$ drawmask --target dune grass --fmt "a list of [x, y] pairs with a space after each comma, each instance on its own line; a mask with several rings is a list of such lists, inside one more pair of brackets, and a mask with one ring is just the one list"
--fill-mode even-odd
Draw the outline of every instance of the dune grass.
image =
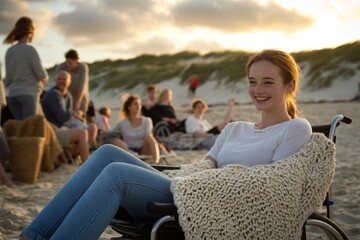
[[[159, 83], [176, 77], [180, 77], [180, 84], [186, 84], [186, 81], [193, 75], [197, 75], [201, 83], [209, 81], [217, 81], [218, 84], [232, 84], [245, 79], [245, 68], [247, 60], [252, 53], [241, 51], [234, 51], [212, 52], [202, 55], [196, 52], [183, 51], [173, 55], [167, 54], [158, 55], [144, 54], [131, 59], [123, 60], [124, 59], [112, 60], [108, 59], [89, 63], [90, 85], [90, 89], [97, 89], [102, 92], [117, 88], [122, 89], [131, 89], [140, 84], [146, 85]], [[306, 88], [316, 90], [328, 87], [337, 79], [341, 79], [345, 81], [353, 77], [360, 68], [360, 40], [352, 43], [346, 44], [338, 47], [311, 51], [304, 51], [292, 53], [296, 60], [300, 66], [310, 66], [306, 76], [307, 80]], [[47, 69], [50, 76], [54, 76], [56, 68], [56, 66]]]

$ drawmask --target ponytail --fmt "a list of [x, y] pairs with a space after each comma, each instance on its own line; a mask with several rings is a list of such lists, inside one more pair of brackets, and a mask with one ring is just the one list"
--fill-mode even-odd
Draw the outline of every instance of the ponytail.
[[14, 28], [13, 29], [4, 40], [3, 43], [6, 44], [12, 44], [13, 42], [21, 40], [23, 37], [30, 33], [33, 33], [34, 31], [34, 25], [32, 20], [28, 17], [21, 17], [16, 23]]

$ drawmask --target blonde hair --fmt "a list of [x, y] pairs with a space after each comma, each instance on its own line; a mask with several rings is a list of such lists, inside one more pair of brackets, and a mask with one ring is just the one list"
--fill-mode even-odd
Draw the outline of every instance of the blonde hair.
[[284, 84], [287, 85], [293, 80], [294, 87], [287, 92], [286, 99], [286, 107], [289, 115], [293, 120], [297, 116], [298, 112], [296, 101], [296, 95], [299, 87], [300, 75], [300, 69], [295, 60], [291, 55], [285, 52], [278, 50], [263, 50], [262, 52], [255, 54], [249, 58], [246, 67], [246, 76], [249, 77], [249, 72], [252, 65], [253, 64], [259, 61], [265, 60], [270, 62], [280, 68], [280, 73], [284, 80]]
[[167, 93], [168, 94], [172, 93], [172, 90], [168, 88], [167, 89], [163, 89], [160, 93], [159, 95], [158, 102], [164, 101], [163, 100]]
[[33, 20], [28, 17], [21, 17], [15, 24], [15, 25], [13, 29], [4, 40], [3, 43], [6, 44], [10, 44], [16, 41], [18, 41], [22, 39], [25, 36], [30, 33], [33, 33], [35, 28], [34, 25]]

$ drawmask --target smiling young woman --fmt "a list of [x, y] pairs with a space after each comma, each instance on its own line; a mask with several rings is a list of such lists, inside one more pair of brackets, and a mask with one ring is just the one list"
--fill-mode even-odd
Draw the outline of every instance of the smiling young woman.
[[254, 125], [260, 128], [265, 128], [269, 126], [287, 121], [293, 119], [297, 116], [296, 95], [298, 88], [298, 84], [300, 71], [294, 59], [289, 54], [274, 50], [267, 50], [249, 59], [246, 70], [246, 74], [249, 82], [248, 92], [255, 106], [262, 114], [262, 120]]
[[[22, 239], [97, 239], [108, 225], [120, 206], [124, 207], [135, 220], [141, 218], [155, 216], [146, 209], [150, 202], [174, 203], [174, 189], [170, 187], [172, 183], [172, 179], [130, 154], [120, 149], [110, 145], [104, 145], [94, 152], [52, 200], [22, 233]], [[311, 132], [311, 126], [306, 119], [296, 117], [295, 95], [299, 79], [299, 72], [295, 61], [289, 54], [275, 50], [266, 50], [251, 57], [246, 69], [246, 73], [249, 80], [249, 92], [257, 109], [263, 114], [255, 129], [253, 122], [231, 122], [223, 129], [204, 159], [188, 167], [193, 170], [197, 166], [207, 166], [203, 170], [212, 171], [208, 168], [224, 168], [233, 164], [239, 164], [250, 168], [259, 165], [266, 165], [285, 159], [298, 151], [310, 140]], [[200, 177], [198, 182], [209, 181]]]

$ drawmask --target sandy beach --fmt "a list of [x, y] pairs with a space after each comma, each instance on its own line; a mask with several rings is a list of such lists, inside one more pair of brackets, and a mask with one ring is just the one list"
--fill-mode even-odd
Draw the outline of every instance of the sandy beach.
[[[353, 123], [349, 125], [344, 124], [339, 127], [337, 133], [337, 161], [336, 172], [333, 184], [333, 193], [336, 204], [334, 208], [335, 212], [334, 220], [343, 228], [350, 239], [360, 239], [360, 186], [359, 182], [360, 176], [360, 119], [359, 102], [343, 102], [341, 103], [303, 104], [299, 106], [302, 111], [301, 115], [306, 117], [312, 125], [321, 124], [326, 124], [330, 122], [333, 116], [341, 113], [353, 119]], [[17, 239], [21, 230], [26, 227], [60, 188], [76, 171], [78, 167], [74, 165], [68, 165], [62, 164], [59, 168], [54, 171], [49, 173], [41, 172], [39, 179], [35, 184], [30, 184], [18, 183], [14, 188], [10, 188], [0, 185], [0, 239], [9, 240]], [[206, 151], [176, 151], [177, 157], [173, 159], [169, 160], [171, 165], [176, 165], [189, 163], [197, 161], [203, 157]], [[236, 105], [235, 111], [234, 120], [253, 121], [259, 120], [259, 115], [252, 105]], [[219, 121], [224, 113], [226, 106], [209, 107], [206, 117], [210, 123], [215, 124]], [[108, 227], [99, 239], [109, 239], [118, 235]], [[188, 108], [178, 107], [177, 112], [180, 119], [188, 115]]]

